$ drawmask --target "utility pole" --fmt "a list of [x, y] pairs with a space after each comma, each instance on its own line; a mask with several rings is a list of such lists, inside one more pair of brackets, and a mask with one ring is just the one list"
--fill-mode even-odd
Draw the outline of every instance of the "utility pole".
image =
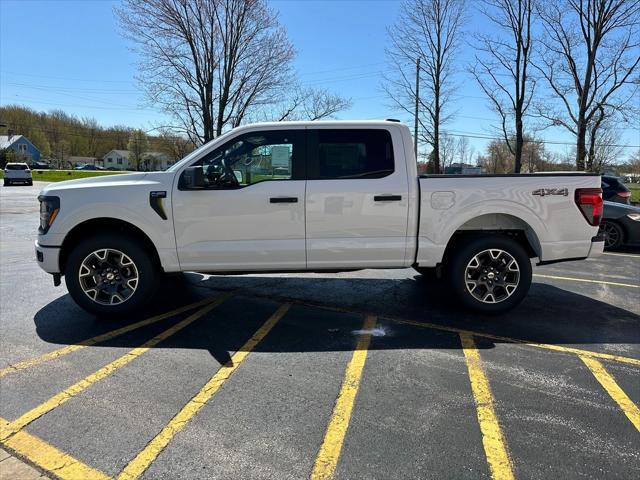
[[418, 154], [418, 125], [419, 103], [419, 87], [420, 65], [420, 57], [418, 57], [416, 61], [416, 73], [415, 96], [415, 101], [414, 124], [414, 154], [417, 162]]

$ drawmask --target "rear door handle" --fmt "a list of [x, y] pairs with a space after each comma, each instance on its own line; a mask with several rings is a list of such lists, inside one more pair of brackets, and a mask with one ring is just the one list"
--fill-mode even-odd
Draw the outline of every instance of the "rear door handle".
[[378, 202], [379, 201], [401, 201], [403, 196], [399, 195], [377, 195], [375, 196], [374, 197], [374, 201]]
[[270, 199], [270, 203], [296, 203], [298, 202], [298, 198], [296, 197], [271, 197]]

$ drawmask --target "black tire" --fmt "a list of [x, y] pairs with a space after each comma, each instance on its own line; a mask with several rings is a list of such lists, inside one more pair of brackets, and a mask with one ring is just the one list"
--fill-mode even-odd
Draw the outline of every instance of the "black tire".
[[10, 180], [6, 179], [4, 179], [4, 183], [3, 183], [5, 187], [10, 186], [11, 184]]
[[[449, 283], [454, 295], [466, 308], [479, 313], [495, 315], [505, 313], [519, 304], [528, 293], [532, 278], [531, 262], [525, 250], [519, 243], [505, 235], [484, 235], [476, 237], [472, 237], [460, 243], [452, 253], [447, 267]], [[494, 259], [490, 250], [506, 252]], [[517, 272], [511, 270], [517, 267]]]
[[[73, 248], [67, 260], [65, 268], [65, 280], [69, 293], [76, 303], [85, 310], [100, 316], [119, 316], [140, 310], [151, 302], [159, 286], [161, 275], [153, 260], [138, 241], [126, 235], [114, 233], [106, 233], [85, 239]], [[104, 281], [101, 277], [107, 268], [120, 268], [113, 273], [119, 273], [117, 279], [124, 278], [126, 273], [132, 270], [137, 274], [137, 281], [134, 289], [124, 285], [117, 287], [108, 286], [103, 289], [95, 287], [97, 300], [92, 298], [85, 291], [87, 282], [86, 277], [92, 283], [96, 278], [100, 281]], [[111, 252], [103, 262], [96, 257], [91, 257], [96, 265], [95, 274], [84, 275], [82, 282], [80, 278], [81, 267], [85, 261], [94, 252], [106, 250], [117, 252], [114, 258], [110, 258]], [[115, 296], [128, 297], [119, 303], [109, 304], [102, 303], [112, 292], [107, 289], [120, 288]], [[133, 267], [129, 265], [123, 266], [122, 256], [118, 262], [117, 253], [123, 254], [133, 263]]]
[[27, 184], [27, 185], [32, 186], [33, 186], [33, 180], [29, 180]]
[[604, 236], [605, 242], [604, 246], [605, 250], [614, 250], [621, 247], [624, 243], [624, 232], [621, 226], [616, 223], [611, 221], [603, 220], [600, 225], [600, 234]]

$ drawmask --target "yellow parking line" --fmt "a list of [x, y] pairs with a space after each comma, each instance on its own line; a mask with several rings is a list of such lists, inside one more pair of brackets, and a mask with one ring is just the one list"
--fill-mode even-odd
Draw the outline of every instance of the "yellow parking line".
[[[64, 480], [78, 480], [82, 479], [93, 480], [110, 480], [109, 476], [85, 464], [73, 457], [59, 450], [37, 437], [26, 432], [21, 431], [1, 444], [10, 450], [23, 457], [34, 464]], [[0, 418], [0, 428], [5, 427], [9, 423], [7, 420]]]
[[617, 286], [632, 288], [640, 288], [640, 285], [631, 284], [625, 283], [600, 280], [587, 279], [581, 278], [560, 276], [537, 274], [532, 275], [538, 278], [540, 278], [569, 281], [588, 283]]
[[491, 475], [494, 480], [507, 480], [514, 479], [512, 464], [508, 454], [506, 445], [494, 407], [494, 401], [487, 377], [483, 367], [479, 352], [472, 335], [460, 333], [460, 337], [466, 361], [473, 394], [477, 410], [477, 415], [482, 435], [483, 444], [488, 463], [491, 471]]
[[595, 377], [612, 398], [620, 407], [624, 413], [640, 433], [640, 410], [636, 404], [630, 399], [617, 383], [613, 377], [609, 374], [601, 363], [597, 360], [580, 355], [581, 360], [585, 363]]
[[346, 369], [344, 379], [338, 396], [321, 446], [317, 455], [311, 475], [311, 480], [329, 479], [333, 477], [338, 461], [349, 424], [365, 363], [371, 337], [370, 331], [375, 327], [377, 320], [376, 316], [367, 316], [350, 361]]
[[91, 338], [80, 341], [76, 344], [63, 347], [34, 358], [19, 362], [4, 368], [0, 369], [0, 378], [9, 373], [25, 369], [43, 363], [47, 361], [56, 359], [73, 352], [114, 338], [129, 332], [199, 307], [213, 301], [214, 297], [210, 297], [205, 299], [176, 309], [111, 331]]
[[619, 253], [605, 252], [602, 254], [607, 255], [614, 256], [627, 257], [636, 258], [640, 258], [640, 255], [629, 254]]
[[388, 318], [390, 320], [399, 323], [425, 328], [460, 334], [464, 334], [500, 342], [517, 344], [532, 347], [556, 351], [563, 353], [581, 355], [588, 357], [619, 362], [633, 365], [640, 366], [640, 359], [574, 348], [557, 345], [547, 344], [509, 337], [500, 336], [486, 333], [444, 326], [430, 323], [399, 319]]
[[[532, 347], [556, 351], [568, 354], [580, 354], [595, 358], [640, 366], [640, 359], [586, 350], [570, 347], [535, 342], [528, 340], [496, 335], [479, 331], [475, 331], [426, 322], [422, 322], [395, 317], [387, 316], [381, 316], [381, 318], [397, 323], [459, 334], [463, 333], [500, 342], [511, 343]], [[335, 312], [356, 314], [357, 315], [375, 315], [366, 311], [321, 304], [283, 296], [271, 296], [252, 294], [252, 298], [262, 298], [279, 301], [284, 301], [293, 304]]]
[[226, 364], [222, 366], [202, 388], [172, 419], [152, 441], [131, 461], [118, 476], [118, 480], [129, 480], [138, 479], [153, 462], [178, 432], [182, 430], [186, 425], [197, 413], [215, 394], [226, 380], [233, 374], [240, 364], [255, 347], [271, 330], [290, 308], [291, 304], [283, 304], [277, 310], [231, 358]]
[[568, 354], [582, 355], [587, 357], [618, 362], [638, 366], [640, 366], [640, 359], [581, 349], [550, 344], [535, 342], [528, 340], [496, 335], [477, 331], [468, 330], [436, 324], [388, 317], [384, 317], [393, 322], [408, 325], [460, 334], [466, 334], [499, 342], [510, 343], [531, 347], [555, 351]]
[[32, 422], [48, 412], [63, 404], [71, 398], [85, 390], [98, 381], [105, 378], [132, 361], [147, 351], [189, 325], [219, 305], [231, 295], [227, 294], [220, 297], [173, 326], [152, 338], [139, 347], [132, 350], [90, 375], [52, 397], [48, 400], [24, 414], [4, 427], [0, 427], [0, 441], [4, 441], [8, 437], [15, 434]]

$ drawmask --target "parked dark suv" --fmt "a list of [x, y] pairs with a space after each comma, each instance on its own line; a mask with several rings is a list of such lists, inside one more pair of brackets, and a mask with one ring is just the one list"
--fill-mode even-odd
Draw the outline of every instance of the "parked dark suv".
[[620, 179], [616, 177], [603, 175], [602, 180], [603, 200], [605, 200], [619, 203], [630, 204], [631, 192], [624, 185]]

